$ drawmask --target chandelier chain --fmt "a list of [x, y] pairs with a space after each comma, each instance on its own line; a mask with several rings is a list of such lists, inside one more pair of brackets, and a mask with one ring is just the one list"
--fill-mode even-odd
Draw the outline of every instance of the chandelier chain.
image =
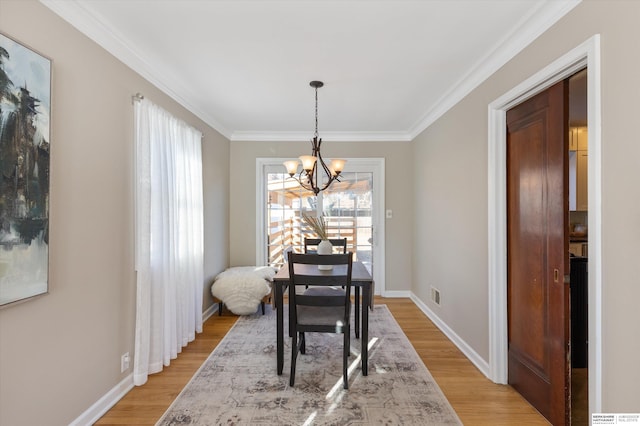
[[314, 136], [317, 137], [318, 137], [319, 133], [318, 132], [318, 87], [315, 87], [315, 131]]

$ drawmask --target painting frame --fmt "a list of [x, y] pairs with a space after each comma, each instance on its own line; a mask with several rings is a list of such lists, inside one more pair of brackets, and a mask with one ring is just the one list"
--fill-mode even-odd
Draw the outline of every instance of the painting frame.
[[53, 60], [0, 30], [0, 309], [49, 293], [49, 225], [52, 69]]

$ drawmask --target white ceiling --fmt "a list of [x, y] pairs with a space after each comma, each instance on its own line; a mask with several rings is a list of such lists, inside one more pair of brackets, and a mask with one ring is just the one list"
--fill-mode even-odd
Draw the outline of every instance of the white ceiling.
[[312, 137], [314, 124], [314, 91], [309, 85], [310, 80], [322, 80], [326, 85], [319, 90], [319, 133], [323, 140], [344, 140], [387, 141], [410, 140], [577, 4], [580, 0], [431, 0], [413, 1], [345, 0], [285, 1], [255, 0], [40, 0], [47, 6], [231, 140], [307, 140]]

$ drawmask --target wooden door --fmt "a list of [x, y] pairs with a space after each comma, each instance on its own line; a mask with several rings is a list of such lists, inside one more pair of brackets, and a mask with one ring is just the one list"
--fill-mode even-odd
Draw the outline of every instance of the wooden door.
[[569, 353], [569, 286], [563, 278], [569, 271], [568, 240], [567, 234], [568, 226], [568, 84], [561, 82], [507, 112], [507, 165], [508, 333], [508, 382], [554, 425], [568, 425], [570, 420], [570, 371], [568, 359]]

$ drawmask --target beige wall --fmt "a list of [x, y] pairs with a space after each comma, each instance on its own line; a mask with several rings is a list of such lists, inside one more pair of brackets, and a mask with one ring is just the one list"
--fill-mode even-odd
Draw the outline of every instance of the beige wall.
[[[139, 92], [205, 133], [203, 142], [205, 205], [205, 276], [208, 281], [228, 264], [228, 141], [36, 1], [0, 1], [0, 30], [53, 59], [51, 157], [50, 256], [50, 294], [0, 310], [0, 425], [65, 425], [77, 418], [130, 373], [120, 374], [120, 355], [125, 352], [133, 353], [135, 306], [135, 278], [133, 268], [133, 109], [130, 95]], [[211, 305], [211, 298], [205, 289], [205, 305]]]
[[[322, 153], [325, 158], [337, 157], [348, 158], [385, 158], [386, 190], [385, 198], [386, 209], [393, 209], [393, 218], [385, 221], [385, 285], [387, 291], [409, 291], [411, 281], [411, 250], [413, 211], [411, 168], [411, 154], [412, 148], [410, 143], [360, 142], [345, 143], [331, 142], [323, 142]], [[308, 141], [302, 142], [235, 142], [231, 142], [231, 198], [230, 209], [232, 213], [230, 222], [231, 236], [230, 253], [232, 265], [251, 265], [256, 263], [256, 158], [296, 158], [301, 155], [310, 153], [312, 144]]]
[[[637, 81], [640, 56], [637, 44], [640, 39], [640, 1], [587, 1], [582, 3], [424, 132], [415, 141], [414, 169], [416, 212], [429, 212], [423, 216], [416, 214], [415, 225], [413, 291], [483, 358], [488, 361], [488, 353], [487, 200], [487, 105], [559, 57], [596, 34], [601, 34], [602, 72], [602, 290], [603, 313], [602, 360], [603, 371], [602, 410], [608, 412], [639, 412], [640, 394], [637, 390], [640, 374], [637, 358], [640, 351], [640, 335], [637, 330], [640, 320], [640, 288], [637, 270], [636, 249], [639, 238], [640, 199], [637, 188], [640, 181], [640, 146], [636, 124], [640, 115]], [[433, 283], [442, 289], [442, 307], [436, 308], [428, 300], [428, 285]]]
[[[132, 351], [135, 304], [132, 232], [132, 119], [131, 94], [139, 92], [204, 131], [205, 223], [206, 280], [228, 265], [255, 264], [255, 158], [260, 157], [295, 157], [309, 151], [309, 143], [229, 142], [37, 2], [0, 0], [0, 30], [53, 58], [53, 81], [50, 294], [0, 311], [0, 425], [68, 424], [127, 376], [119, 371], [120, 354]], [[413, 291], [484, 359], [488, 361], [487, 202], [487, 104], [595, 33], [602, 34], [602, 95], [603, 403], [603, 411], [638, 411], [640, 371], [637, 361], [640, 288], [634, 266], [640, 213], [638, 192], [640, 147], [635, 126], [639, 112], [637, 81], [640, 2], [625, 1], [585, 1], [411, 143], [324, 143], [325, 156], [386, 158], [386, 208], [393, 208], [394, 218], [386, 221], [386, 289]], [[430, 305], [428, 294], [430, 284], [441, 290], [442, 307]], [[207, 290], [205, 305], [211, 304]]]

